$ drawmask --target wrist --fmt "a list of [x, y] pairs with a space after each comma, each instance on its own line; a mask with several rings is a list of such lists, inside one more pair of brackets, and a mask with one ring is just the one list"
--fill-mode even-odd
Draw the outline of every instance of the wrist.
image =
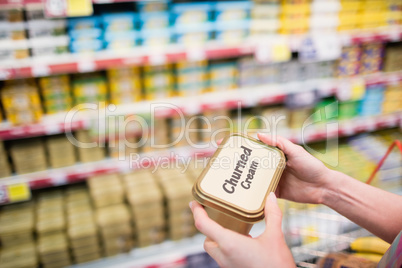
[[334, 203], [335, 203], [340, 200], [339, 199], [339, 187], [342, 183], [339, 181], [343, 179], [340, 172], [334, 170], [328, 169], [328, 171], [326, 175], [325, 176], [325, 182], [323, 186], [321, 199], [319, 203], [325, 205], [329, 207], [334, 207]]

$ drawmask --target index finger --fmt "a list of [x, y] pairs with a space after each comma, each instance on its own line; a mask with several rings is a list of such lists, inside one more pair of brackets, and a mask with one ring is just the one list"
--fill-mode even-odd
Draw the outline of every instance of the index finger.
[[272, 137], [268, 135], [261, 133], [257, 133], [258, 138], [264, 143], [271, 146], [275, 146], [282, 150], [285, 154], [291, 157], [298, 153], [299, 146], [293, 143], [289, 140], [283, 137], [279, 136], [274, 136]]
[[192, 201], [190, 204], [191, 210], [192, 210], [195, 223], [195, 227], [202, 233], [209, 238], [219, 244], [226, 242], [226, 237], [232, 233], [229, 230], [224, 228], [220, 225], [211, 219], [209, 217], [207, 213], [203, 207], [196, 201]]

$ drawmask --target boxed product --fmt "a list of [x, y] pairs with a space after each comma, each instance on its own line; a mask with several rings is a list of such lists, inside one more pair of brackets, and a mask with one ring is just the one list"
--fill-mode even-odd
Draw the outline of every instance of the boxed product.
[[62, 135], [50, 136], [46, 138], [46, 147], [49, 158], [50, 166], [53, 168], [57, 168], [65, 166], [70, 166], [75, 164], [76, 160], [75, 152], [75, 148], [71, 142], [67, 138], [63, 133]]
[[7, 177], [11, 175], [11, 169], [9, 161], [8, 163], [8, 158], [7, 151], [5, 150], [3, 141], [0, 141], [0, 178], [3, 177]]
[[245, 39], [248, 35], [250, 26], [250, 21], [246, 20], [245, 21], [233, 22], [229, 24], [225, 22], [226, 23], [215, 23], [216, 32], [215, 35], [215, 39], [225, 44], [236, 44], [240, 43], [245, 40]]
[[102, 75], [95, 73], [90, 74], [78, 75], [73, 79], [72, 88], [75, 104], [86, 103], [94, 103], [105, 102], [107, 99], [107, 87], [105, 77], [101, 76]]
[[28, 34], [30, 39], [48, 37], [62, 36], [66, 35], [66, 29], [67, 21], [63, 19], [52, 20], [48, 20], [43, 19], [39, 20], [31, 20], [27, 22], [27, 24]]
[[69, 53], [69, 39], [65, 36], [58, 36], [56, 37], [50, 37], [31, 39], [29, 40], [31, 48], [31, 51], [32, 57], [50, 57]]
[[179, 3], [173, 4], [171, 8], [172, 16], [172, 20], [174, 25], [182, 25], [197, 24], [204, 23], [210, 21], [213, 5], [207, 2], [201, 3]]
[[170, 97], [173, 91], [173, 76], [172, 71], [170, 65], [161, 65], [157, 66], [144, 66], [144, 87], [145, 99], [150, 100], [161, 98], [165, 98]]
[[71, 261], [68, 244], [68, 241], [64, 233], [60, 232], [54, 234], [42, 236], [38, 236], [38, 245], [37, 247], [40, 261], [44, 268], [51, 267], [60, 267], [67, 266], [71, 265]]
[[29, 58], [29, 48], [28, 43], [24, 40], [3, 40], [1, 41], [0, 42], [0, 61], [5, 61], [9, 60], [12, 61], [16, 60]]
[[132, 30], [130, 31], [120, 31], [122, 32], [117, 31], [115, 32], [111, 31], [105, 32], [104, 37], [105, 45], [105, 49], [112, 50], [117, 50], [123, 49], [132, 48], [138, 45], [137, 39], [138, 40], [139, 39], [137, 31]]
[[137, 2], [137, 7], [140, 13], [157, 12], [167, 11], [169, 6], [169, 0], [158, 0], [156, 1], [143, 1]]
[[209, 68], [209, 76], [210, 82], [209, 91], [221, 91], [228, 90], [236, 88], [236, 78], [237, 72], [236, 67], [236, 63], [232, 61], [223, 61], [219, 62], [211, 62]]
[[208, 82], [207, 77], [207, 61], [199, 61], [195, 62], [180, 62], [176, 64], [176, 91], [177, 95], [182, 96], [195, 96], [200, 94], [206, 91]]
[[[92, 148], [84, 148], [81, 146], [77, 146], [78, 152], [78, 158], [80, 162], [91, 162], [103, 160], [105, 157], [105, 152], [104, 148], [103, 148], [98, 145]], [[75, 136], [78, 142], [86, 143], [90, 143], [94, 141], [94, 137], [86, 130], [79, 130], [81, 131], [76, 131]]]
[[109, 84], [110, 96], [110, 102], [114, 104], [119, 104], [130, 103], [135, 102], [141, 100], [141, 79], [138, 67], [125, 67], [127, 68], [111, 69], [107, 70], [107, 75]]
[[21, 22], [16, 22], [12, 23], [0, 21], [0, 41], [3, 40], [23, 40], [26, 38], [25, 35], [25, 27], [23, 23]]
[[204, 23], [195, 25], [177, 25], [174, 27], [175, 37], [175, 41], [176, 43], [188, 46], [197, 46], [201, 45], [205, 43], [212, 38], [212, 30], [214, 29], [213, 24], [209, 22]]
[[33, 139], [29, 139], [14, 141], [11, 143], [10, 150], [10, 154], [15, 171], [19, 174], [29, 173], [44, 170], [47, 168], [46, 156], [43, 143], [41, 139], [37, 138]]
[[140, 32], [140, 36], [141, 44], [144, 47], [164, 47], [169, 44], [170, 44], [172, 40], [172, 33], [170, 28], [166, 28], [168, 29], [161, 29], [143, 30]]
[[25, 267], [38, 267], [38, 261], [36, 249], [36, 245], [30, 241], [26, 243], [22, 243], [15, 246], [8, 247], [2, 248], [2, 251], [0, 253], [0, 262], [4, 268]]
[[74, 30], [84, 29], [99, 28], [101, 27], [101, 18], [97, 16], [91, 16], [91, 17], [71, 18], [68, 19], [67, 25], [69, 29]]
[[110, 174], [106, 175], [101, 175], [90, 177], [87, 181], [89, 188], [90, 194], [92, 198], [94, 206], [97, 208], [109, 206], [123, 203], [124, 198], [122, 184], [121, 186], [120, 180], [117, 174]]
[[250, 16], [250, 10], [254, 2], [250, 1], [225, 1], [223, 2], [217, 2], [215, 5], [215, 21], [220, 22], [229, 22], [247, 20]]
[[139, 17], [140, 23], [140, 30], [161, 29], [168, 28], [170, 25], [170, 13], [168, 12], [148, 12], [144, 13], [140, 13]]
[[109, 31], [114, 32], [121, 32], [134, 30], [138, 19], [138, 15], [133, 12], [118, 12], [120, 13], [115, 13], [103, 14], [101, 17], [103, 28], [107, 33]]
[[72, 100], [70, 90], [70, 81], [69, 76], [65, 75], [58, 75], [60, 76], [55, 76], [40, 78], [39, 82], [41, 94], [44, 101], [44, 106], [46, 113], [50, 114], [69, 110], [72, 106]]

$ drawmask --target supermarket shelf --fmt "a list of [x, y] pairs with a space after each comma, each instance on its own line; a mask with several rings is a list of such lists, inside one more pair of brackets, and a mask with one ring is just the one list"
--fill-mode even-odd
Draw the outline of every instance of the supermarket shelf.
[[[51, 187], [79, 182], [84, 180], [89, 176], [119, 172], [125, 173], [137, 167], [134, 161], [130, 168], [130, 159], [123, 160], [113, 159], [106, 159], [101, 161], [88, 163], [82, 163], [63, 168], [53, 169], [34, 173], [12, 176], [0, 179], [0, 187], [21, 183], [28, 184], [30, 189], [35, 189]], [[374, 117], [361, 117], [350, 120], [340, 121], [337, 128], [326, 129], [326, 125], [321, 125], [313, 126], [305, 130], [303, 134], [304, 138], [303, 140], [300, 130], [296, 129], [280, 133], [295, 142], [299, 143], [303, 143], [323, 140], [329, 138], [344, 137], [363, 132], [371, 131], [395, 127], [398, 127], [402, 122], [402, 113], [396, 113], [394, 114], [385, 115]], [[156, 162], [152, 162], [159, 157], [163, 159], [172, 160], [179, 156], [185, 159], [193, 157], [211, 156], [216, 149], [207, 145], [205, 147], [196, 149], [187, 147], [181, 148], [177, 148], [167, 151], [154, 152], [141, 155], [140, 159], [148, 159], [141, 162], [142, 166], [151, 166]]]
[[[264, 39], [251, 37], [240, 44], [234, 45], [228, 45], [220, 43], [216, 41], [211, 41], [203, 45], [189, 48], [178, 44], [173, 44], [161, 47], [152, 48], [138, 47], [129, 50], [119, 51], [101, 51], [96, 53], [83, 55], [79, 54], [72, 54], [60, 55], [56, 57], [40, 58], [33, 58], [11, 61], [0, 67], [0, 80], [7, 80], [19, 78], [36, 77], [46, 76], [55, 74], [88, 72], [107, 69], [115, 67], [119, 67], [150, 64], [155, 65], [167, 63], [173, 63], [182, 60], [196, 61], [198, 60], [227, 58], [254, 54], [256, 51], [261, 49], [261, 44], [270, 40], [285, 39], [284, 44], [288, 46], [292, 51], [298, 51], [303, 41], [307, 35], [283, 36], [278, 35], [265, 38]], [[381, 41], [398, 41], [402, 40], [402, 27], [397, 26], [365, 31], [355, 31], [348, 33], [337, 33], [343, 45], [348, 45], [366, 42]]]
[[[193, 115], [209, 109], [227, 108], [232, 109], [239, 107], [253, 107], [257, 105], [266, 105], [270, 104], [283, 103], [288, 94], [295, 94], [313, 90], [317, 90], [321, 96], [326, 96], [333, 95], [336, 91], [340, 83], [351, 82], [355, 79], [364, 79], [366, 85], [381, 84], [392, 84], [402, 81], [402, 72], [396, 72], [392, 73], [378, 73], [366, 76], [344, 79], [337, 79], [333, 78], [323, 79], [318, 79], [280, 84], [275, 84], [256, 86], [227, 91], [207, 93], [200, 96], [192, 97], [180, 97], [164, 99], [152, 101], [144, 101], [133, 104], [129, 104], [114, 106], [112, 110], [108, 105], [108, 109], [97, 111], [79, 111], [69, 122], [71, 122], [71, 129], [66, 122], [67, 113], [61, 113], [54, 115], [45, 115], [40, 123], [23, 126], [13, 126], [6, 122], [0, 124], [0, 140], [7, 140], [63, 133], [67, 130], [71, 130], [86, 129], [90, 127], [92, 120], [99, 120], [102, 116], [125, 115], [141, 115], [151, 114], [152, 107], [158, 107], [154, 109], [156, 117], [170, 117], [179, 111], [186, 115]], [[164, 104], [168, 104], [168, 106], [161, 108]]]

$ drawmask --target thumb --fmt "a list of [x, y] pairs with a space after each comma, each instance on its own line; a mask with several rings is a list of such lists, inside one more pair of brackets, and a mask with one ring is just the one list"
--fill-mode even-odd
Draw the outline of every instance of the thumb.
[[282, 213], [277, 203], [276, 195], [272, 192], [270, 192], [265, 205], [265, 218], [266, 226], [264, 234], [281, 234], [282, 232]]

